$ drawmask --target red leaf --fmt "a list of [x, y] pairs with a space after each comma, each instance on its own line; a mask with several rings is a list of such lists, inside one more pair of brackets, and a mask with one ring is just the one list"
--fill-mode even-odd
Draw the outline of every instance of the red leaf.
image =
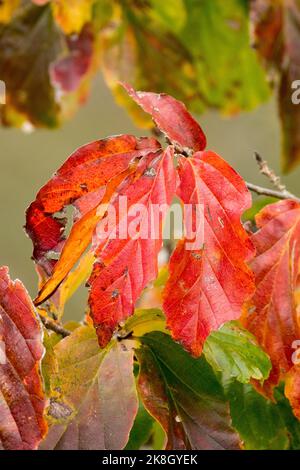
[[0, 329], [1, 351], [6, 353], [6, 360], [0, 363], [0, 448], [14, 450], [36, 449], [46, 432], [47, 428], [43, 415], [45, 401], [39, 369], [40, 362], [43, 355], [42, 334], [35, 313], [34, 308], [26, 290], [20, 281], [10, 281], [7, 268], [3, 267], [0, 270]]
[[53, 63], [50, 69], [51, 82], [57, 87], [58, 85], [64, 92], [70, 92], [76, 90], [92, 64], [93, 52], [93, 46], [94, 40], [93, 33], [90, 27], [87, 24], [82, 30], [79, 35], [71, 35], [66, 38], [67, 46], [69, 50], [67, 55]]
[[[119, 193], [119, 197], [126, 195], [128, 203], [128, 211], [136, 204], [143, 204], [145, 212], [141, 215], [139, 225], [147, 228], [143, 237], [127, 237], [123, 239], [119, 238], [108, 240], [105, 245], [98, 248], [98, 259], [94, 266], [93, 272], [89, 282], [91, 287], [89, 302], [92, 315], [99, 339], [99, 344], [103, 347], [108, 343], [118, 323], [122, 321], [132, 314], [136, 301], [145, 286], [157, 276], [157, 256], [162, 244], [161, 230], [157, 230], [157, 238], [153, 239], [150, 232], [151, 226], [151, 205], [158, 204], [170, 205], [174, 194], [176, 178], [173, 160], [173, 150], [171, 146], [160, 155], [150, 155], [142, 162], [144, 166], [143, 174], [137, 180], [135, 175], [129, 176], [130, 180]], [[126, 213], [128, 227], [137, 216]]]
[[136, 91], [127, 84], [122, 84], [128, 93], [143, 109], [143, 110], [151, 115], [160, 130], [166, 134], [173, 144], [177, 144], [183, 150], [193, 150], [195, 151], [204, 150], [206, 146], [206, 137], [199, 125], [189, 113], [183, 103], [166, 94], [159, 94], [148, 92]]
[[268, 380], [263, 386], [269, 395], [272, 389], [292, 366], [293, 342], [300, 337], [300, 330], [297, 321], [297, 315], [294, 295], [296, 287], [300, 257], [300, 204], [294, 201], [286, 200], [265, 207], [256, 217], [256, 222], [260, 230], [252, 236], [252, 240], [257, 250], [257, 254], [251, 265], [253, 271], [255, 275], [256, 290], [248, 310], [248, 315], [245, 321], [247, 327], [257, 338], [259, 342], [269, 355], [273, 364], [273, 369]]
[[[211, 331], [218, 329], [224, 322], [239, 318], [243, 304], [253, 291], [253, 275], [245, 263], [253, 254], [253, 246], [241, 223], [240, 218], [245, 209], [251, 205], [251, 197], [241, 177], [223, 160], [212, 152], [208, 151], [195, 154], [193, 158], [181, 159], [179, 171], [181, 182], [177, 193], [185, 204], [192, 204], [194, 209], [199, 207], [204, 219], [200, 221], [193, 220], [193, 229], [203, 230], [202, 244], [194, 249], [188, 249], [187, 238], [179, 243], [170, 261], [170, 276], [164, 292], [164, 307], [167, 317], [167, 323], [175, 340], [179, 340], [195, 356], [200, 355], [204, 341]], [[187, 213], [185, 217], [187, 224]]]
[[[146, 138], [138, 139], [130, 135], [112, 137], [90, 143], [79, 148], [73, 153], [45, 186], [38, 193], [36, 199], [27, 210], [26, 229], [34, 244], [33, 256], [36, 262], [50, 275], [56, 262], [54, 254], [60, 254], [65, 240], [64, 231], [67, 220], [59, 217], [55, 214], [61, 211], [68, 205], [72, 204], [86, 215], [86, 219], [90, 218], [85, 214], [98, 206], [105, 191], [105, 186], [112, 178], [126, 170], [134, 159], [160, 148], [159, 144], [154, 139]], [[76, 217], [77, 222], [80, 218], [80, 212]], [[90, 239], [85, 241], [88, 246]]]

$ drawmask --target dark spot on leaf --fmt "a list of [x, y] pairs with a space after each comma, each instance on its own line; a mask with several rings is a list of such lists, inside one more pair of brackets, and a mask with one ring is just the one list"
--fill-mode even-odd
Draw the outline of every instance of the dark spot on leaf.
[[207, 205], [206, 208], [207, 208], [207, 212], [210, 222], [212, 222], [212, 217], [209, 205]]

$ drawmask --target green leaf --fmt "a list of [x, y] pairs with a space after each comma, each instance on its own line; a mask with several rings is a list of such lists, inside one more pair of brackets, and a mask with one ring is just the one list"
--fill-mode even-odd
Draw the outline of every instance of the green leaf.
[[221, 327], [218, 331], [211, 333], [205, 343], [203, 351], [207, 361], [216, 371], [220, 371], [227, 377], [233, 377], [243, 383], [249, 382], [251, 378], [259, 380], [267, 379], [272, 366], [269, 358], [260, 347], [253, 335], [243, 328], [236, 322], [228, 322]]
[[[225, 113], [230, 114], [254, 108], [263, 101], [267, 100], [270, 94], [270, 89], [263, 69], [258, 60], [255, 52], [251, 49], [248, 28], [249, 14], [244, 2], [237, 0], [200, 0], [186, 0], [178, 2], [178, 8], [174, 8], [174, 2], [152, 0], [150, 6], [146, 3], [122, 2], [122, 9], [115, 9], [112, 26], [102, 31], [103, 67], [104, 75], [118, 102], [126, 107], [136, 121], [142, 125], [151, 125], [150, 120], [128, 100], [118, 84], [120, 80], [130, 83], [135, 89], [141, 90], [167, 93], [184, 102], [192, 111], [203, 112], [208, 107], [218, 108]], [[176, 12], [176, 22], [169, 17]]]
[[228, 396], [230, 400], [230, 408], [233, 425], [240, 435], [244, 442], [244, 448], [247, 450], [283, 450], [289, 448], [289, 443], [288, 432], [284, 425], [284, 422], [276, 405], [255, 391], [253, 387], [249, 384], [242, 384], [238, 382], [234, 382], [229, 387], [228, 392]]
[[126, 445], [138, 408], [138, 402], [133, 371], [133, 351], [128, 342], [118, 343], [112, 342], [109, 348], [100, 351], [95, 331], [92, 327], [83, 326], [78, 328], [69, 336], [58, 343], [54, 348], [56, 359], [56, 369], [51, 378], [50, 406], [47, 411], [50, 428], [47, 438], [42, 447], [46, 449], [66, 450], [73, 449], [111, 449], [121, 449]]
[[140, 364], [139, 389], [145, 408], [160, 422], [168, 437], [167, 449], [235, 449], [239, 447], [239, 440], [232, 428], [229, 413], [229, 409], [222, 388], [212, 370], [203, 357], [199, 359], [194, 359], [187, 353], [166, 334], [159, 332], [152, 332], [140, 338], [141, 346], [136, 352]]
[[151, 442], [153, 450], [162, 450], [165, 448], [166, 442], [166, 434], [159, 422], [155, 421], [154, 420], [153, 429], [152, 442]]
[[113, 13], [113, 6], [111, 0], [95, 0], [93, 6], [93, 23], [98, 30], [102, 29], [109, 21]]
[[183, 45], [188, 49], [196, 68], [199, 95], [203, 97], [203, 102], [207, 105], [220, 108], [223, 112], [231, 114], [240, 110], [251, 109], [268, 98], [270, 92], [263, 69], [258, 62], [255, 52], [251, 49], [250, 44], [248, 26], [249, 16], [245, 3], [238, 0], [217, 0], [213, 2], [209, 0], [185, 0], [188, 16], [185, 27], [180, 33]]
[[277, 407], [288, 431], [291, 443], [291, 449], [296, 450], [300, 450], [300, 422], [295, 416], [288, 400], [284, 395], [283, 390], [282, 392], [282, 387], [279, 387], [275, 390], [274, 395], [277, 403]]
[[153, 419], [145, 409], [142, 403], [140, 403], [137, 415], [132, 428], [130, 434], [129, 440], [125, 448], [127, 450], [138, 450], [145, 444], [146, 444], [152, 434], [154, 421]]
[[250, 220], [251, 222], [255, 223], [255, 217], [257, 213], [267, 205], [270, 204], [274, 203], [278, 201], [278, 199], [271, 197], [259, 197], [254, 200], [251, 208], [244, 212], [243, 216], [243, 220], [246, 221]]
[[56, 359], [55, 355], [54, 350], [55, 345], [61, 340], [61, 336], [53, 332], [49, 332], [48, 330], [44, 329], [43, 342], [45, 349], [45, 353], [42, 362], [42, 374], [44, 382], [45, 390], [46, 394], [49, 394], [51, 389], [51, 385], [50, 383], [52, 374], [54, 373], [56, 365]]
[[163, 0], [165, 1], [157, 0], [150, 0], [150, 3], [153, 9], [152, 17], [158, 19], [168, 28], [175, 31], [175, 32], [179, 32], [185, 24], [187, 16], [184, 0]]
[[169, 271], [168, 266], [163, 266], [159, 271], [157, 279], [153, 282], [154, 287], [158, 288], [160, 287], [164, 287], [166, 283], [169, 276]]
[[[1, 7], [3, 20], [11, 22], [0, 26], [0, 76], [7, 84], [7, 105], [1, 110], [3, 123], [20, 127], [27, 121], [37, 127], [56, 127], [65, 118], [69, 118], [88, 95], [91, 79], [101, 63], [102, 71], [118, 102], [124, 105], [138, 122], [145, 126], [152, 127], [152, 121], [120, 90], [119, 81], [129, 82], [137, 89], [167, 93], [183, 101], [193, 112], [202, 112], [211, 106], [229, 114], [253, 108], [269, 97], [269, 87], [263, 70], [249, 44], [248, 22], [249, 14], [244, 1], [238, 0], [163, 0], [151, 0], [145, 2], [97, 0], [53, 1], [41, 6], [34, 5], [30, 0], [23, 0], [18, 7], [17, 0], [9, 7], [7, 2]], [[87, 47], [76, 43], [76, 37], [69, 34], [76, 32], [80, 36], [88, 28], [94, 34], [94, 40], [90, 66], [85, 70], [88, 57], [80, 57], [83, 49], [87, 52]], [[63, 61], [60, 70], [62, 80], [76, 88], [63, 94], [55, 82], [56, 92], [51, 83], [49, 71], [53, 71], [53, 63], [62, 56]]]
[[142, 336], [147, 333], [153, 331], [161, 331], [166, 332], [165, 316], [161, 310], [156, 308], [151, 309], [135, 309], [134, 315], [129, 318], [120, 332], [120, 336], [126, 337], [127, 335], [131, 334], [136, 337]]

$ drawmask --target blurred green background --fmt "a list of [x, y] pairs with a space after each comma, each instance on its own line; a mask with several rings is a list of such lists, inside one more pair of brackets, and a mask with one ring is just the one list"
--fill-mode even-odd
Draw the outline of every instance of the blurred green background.
[[[81, 108], [74, 118], [57, 130], [37, 130], [30, 134], [26, 134], [16, 129], [0, 129], [1, 166], [0, 193], [1, 233], [0, 260], [1, 265], [9, 265], [11, 277], [21, 279], [33, 297], [37, 292], [37, 278], [31, 256], [32, 246], [23, 229], [26, 208], [35, 197], [36, 192], [46, 182], [72, 151], [82, 144], [110, 135], [123, 133], [146, 134], [140, 129], [136, 128], [125, 110], [118, 107], [106, 85], [100, 77], [94, 82], [92, 94], [86, 105]], [[253, 152], [258, 151], [279, 174], [280, 163], [280, 131], [275, 97], [270, 102], [249, 113], [244, 113], [232, 118], [222, 118], [217, 112], [209, 112], [197, 118], [208, 137], [208, 148], [217, 152], [230, 163], [246, 180], [268, 186], [268, 182], [259, 173], [253, 158]], [[67, 314], [80, 318], [84, 308], [85, 295], [82, 290], [67, 304]], [[300, 169], [282, 178], [291, 191], [300, 194], [298, 181]]]

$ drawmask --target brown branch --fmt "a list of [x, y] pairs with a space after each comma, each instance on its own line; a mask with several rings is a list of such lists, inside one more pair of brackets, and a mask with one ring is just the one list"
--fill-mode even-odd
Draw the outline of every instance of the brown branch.
[[258, 152], [254, 152], [254, 156], [260, 170], [261, 174], [262, 174], [267, 177], [277, 190], [282, 191], [282, 192], [286, 190], [285, 184], [284, 186], [281, 182], [281, 181], [280, 177], [270, 168], [266, 160], [264, 160]]
[[293, 194], [287, 191], [271, 190], [273, 189], [266, 188], [247, 182], [246, 183], [246, 184], [249, 190], [259, 195], [263, 195], [283, 200], [286, 199], [291, 199], [295, 201], [300, 202], [300, 198], [299, 198]]
[[295, 196], [287, 190], [285, 185], [281, 182], [281, 178], [270, 168], [266, 160], [263, 160], [263, 159], [259, 153], [255, 152], [254, 155], [256, 162], [257, 163], [261, 173], [262, 174], [268, 178], [269, 180], [277, 190], [281, 192], [285, 197], [284, 199], [293, 199], [297, 196]]
[[46, 328], [53, 331], [62, 336], [65, 337], [69, 336], [72, 333], [68, 330], [67, 330], [57, 323], [49, 319], [44, 317], [43, 315], [39, 315], [40, 318], [42, 322], [45, 327]]

